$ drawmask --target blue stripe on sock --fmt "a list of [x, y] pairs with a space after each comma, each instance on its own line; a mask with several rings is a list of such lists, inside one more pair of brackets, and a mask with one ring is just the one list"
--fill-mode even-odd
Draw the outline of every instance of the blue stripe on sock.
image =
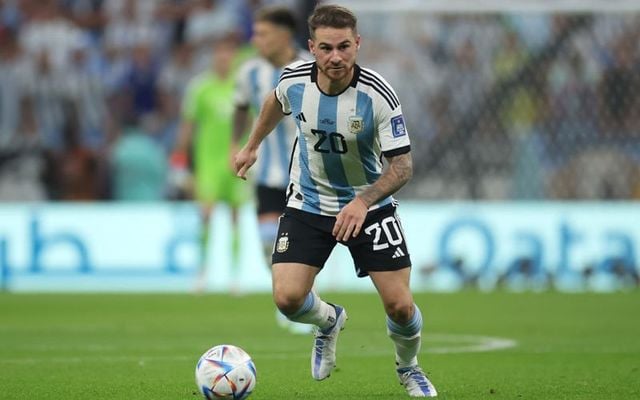
[[415, 335], [421, 331], [423, 325], [421, 312], [417, 305], [414, 304], [415, 311], [413, 316], [411, 320], [407, 324], [403, 325], [399, 324], [387, 317], [386, 321], [389, 331], [396, 334], [409, 337]]
[[311, 292], [310, 291], [305, 299], [305, 301], [299, 310], [292, 314], [287, 316], [290, 319], [295, 319], [309, 312], [313, 307], [315, 303], [315, 295]]

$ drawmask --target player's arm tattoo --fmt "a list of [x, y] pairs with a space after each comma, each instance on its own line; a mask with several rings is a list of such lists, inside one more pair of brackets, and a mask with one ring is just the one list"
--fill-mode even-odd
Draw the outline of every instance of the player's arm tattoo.
[[362, 192], [358, 196], [364, 201], [367, 206], [374, 204], [388, 196], [393, 194], [408, 182], [412, 176], [413, 170], [411, 152], [387, 158], [389, 164], [377, 181]]

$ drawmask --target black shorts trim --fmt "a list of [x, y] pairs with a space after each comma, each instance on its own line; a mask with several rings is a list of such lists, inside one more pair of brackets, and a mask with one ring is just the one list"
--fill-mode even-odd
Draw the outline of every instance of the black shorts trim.
[[283, 213], [286, 207], [286, 193], [284, 189], [274, 188], [261, 185], [256, 186], [257, 210], [258, 215], [269, 213]]
[[367, 277], [369, 271], [393, 271], [412, 266], [404, 235], [400, 222], [396, 213], [396, 208], [392, 203], [368, 213], [359, 236], [340, 243], [333, 237], [332, 232], [335, 221], [335, 217], [319, 215], [287, 207], [284, 213], [280, 218], [278, 233], [272, 257], [272, 263], [302, 263], [322, 269], [333, 249], [337, 243], [347, 246], [351, 254], [358, 277]]

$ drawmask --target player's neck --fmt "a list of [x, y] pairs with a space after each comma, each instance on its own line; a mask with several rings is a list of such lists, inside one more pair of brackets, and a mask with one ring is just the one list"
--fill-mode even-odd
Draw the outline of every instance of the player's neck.
[[216, 69], [212, 70], [214, 76], [223, 81], [229, 79], [231, 76], [231, 70], [227, 69]]
[[274, 66], [280, 68], [291, 63], [291, 62], [295, 61], [297, 53], [296, 49], [292, 47], [287, 47], [285, 50], [277, 54], [275, 54], [273, 58], [269, 60]]
[[350, 84], [354, 75], [355, 69], [356, 68], [352, 67], [348, 74], [342, 79], [338, 80], [332, 80], [319, 69], [318, 68], [317, 80], [317, 84], [320, 90], [324, 93], [328, 95], [336, 95], [342, 93]]

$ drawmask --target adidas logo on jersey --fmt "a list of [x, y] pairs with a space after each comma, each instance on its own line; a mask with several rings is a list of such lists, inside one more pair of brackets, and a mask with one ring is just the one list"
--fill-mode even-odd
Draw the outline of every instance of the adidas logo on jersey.
[[305, 122], [307, 122], [303, 112], [302, 114], [302, 112], [298, 114], [295, 118], [300, 121]]
[[393, 256], [392, 257], [393, 259], [398, 258], [404, 256], [405, 256], [405, 254], [399, 246], [395, 251]]

